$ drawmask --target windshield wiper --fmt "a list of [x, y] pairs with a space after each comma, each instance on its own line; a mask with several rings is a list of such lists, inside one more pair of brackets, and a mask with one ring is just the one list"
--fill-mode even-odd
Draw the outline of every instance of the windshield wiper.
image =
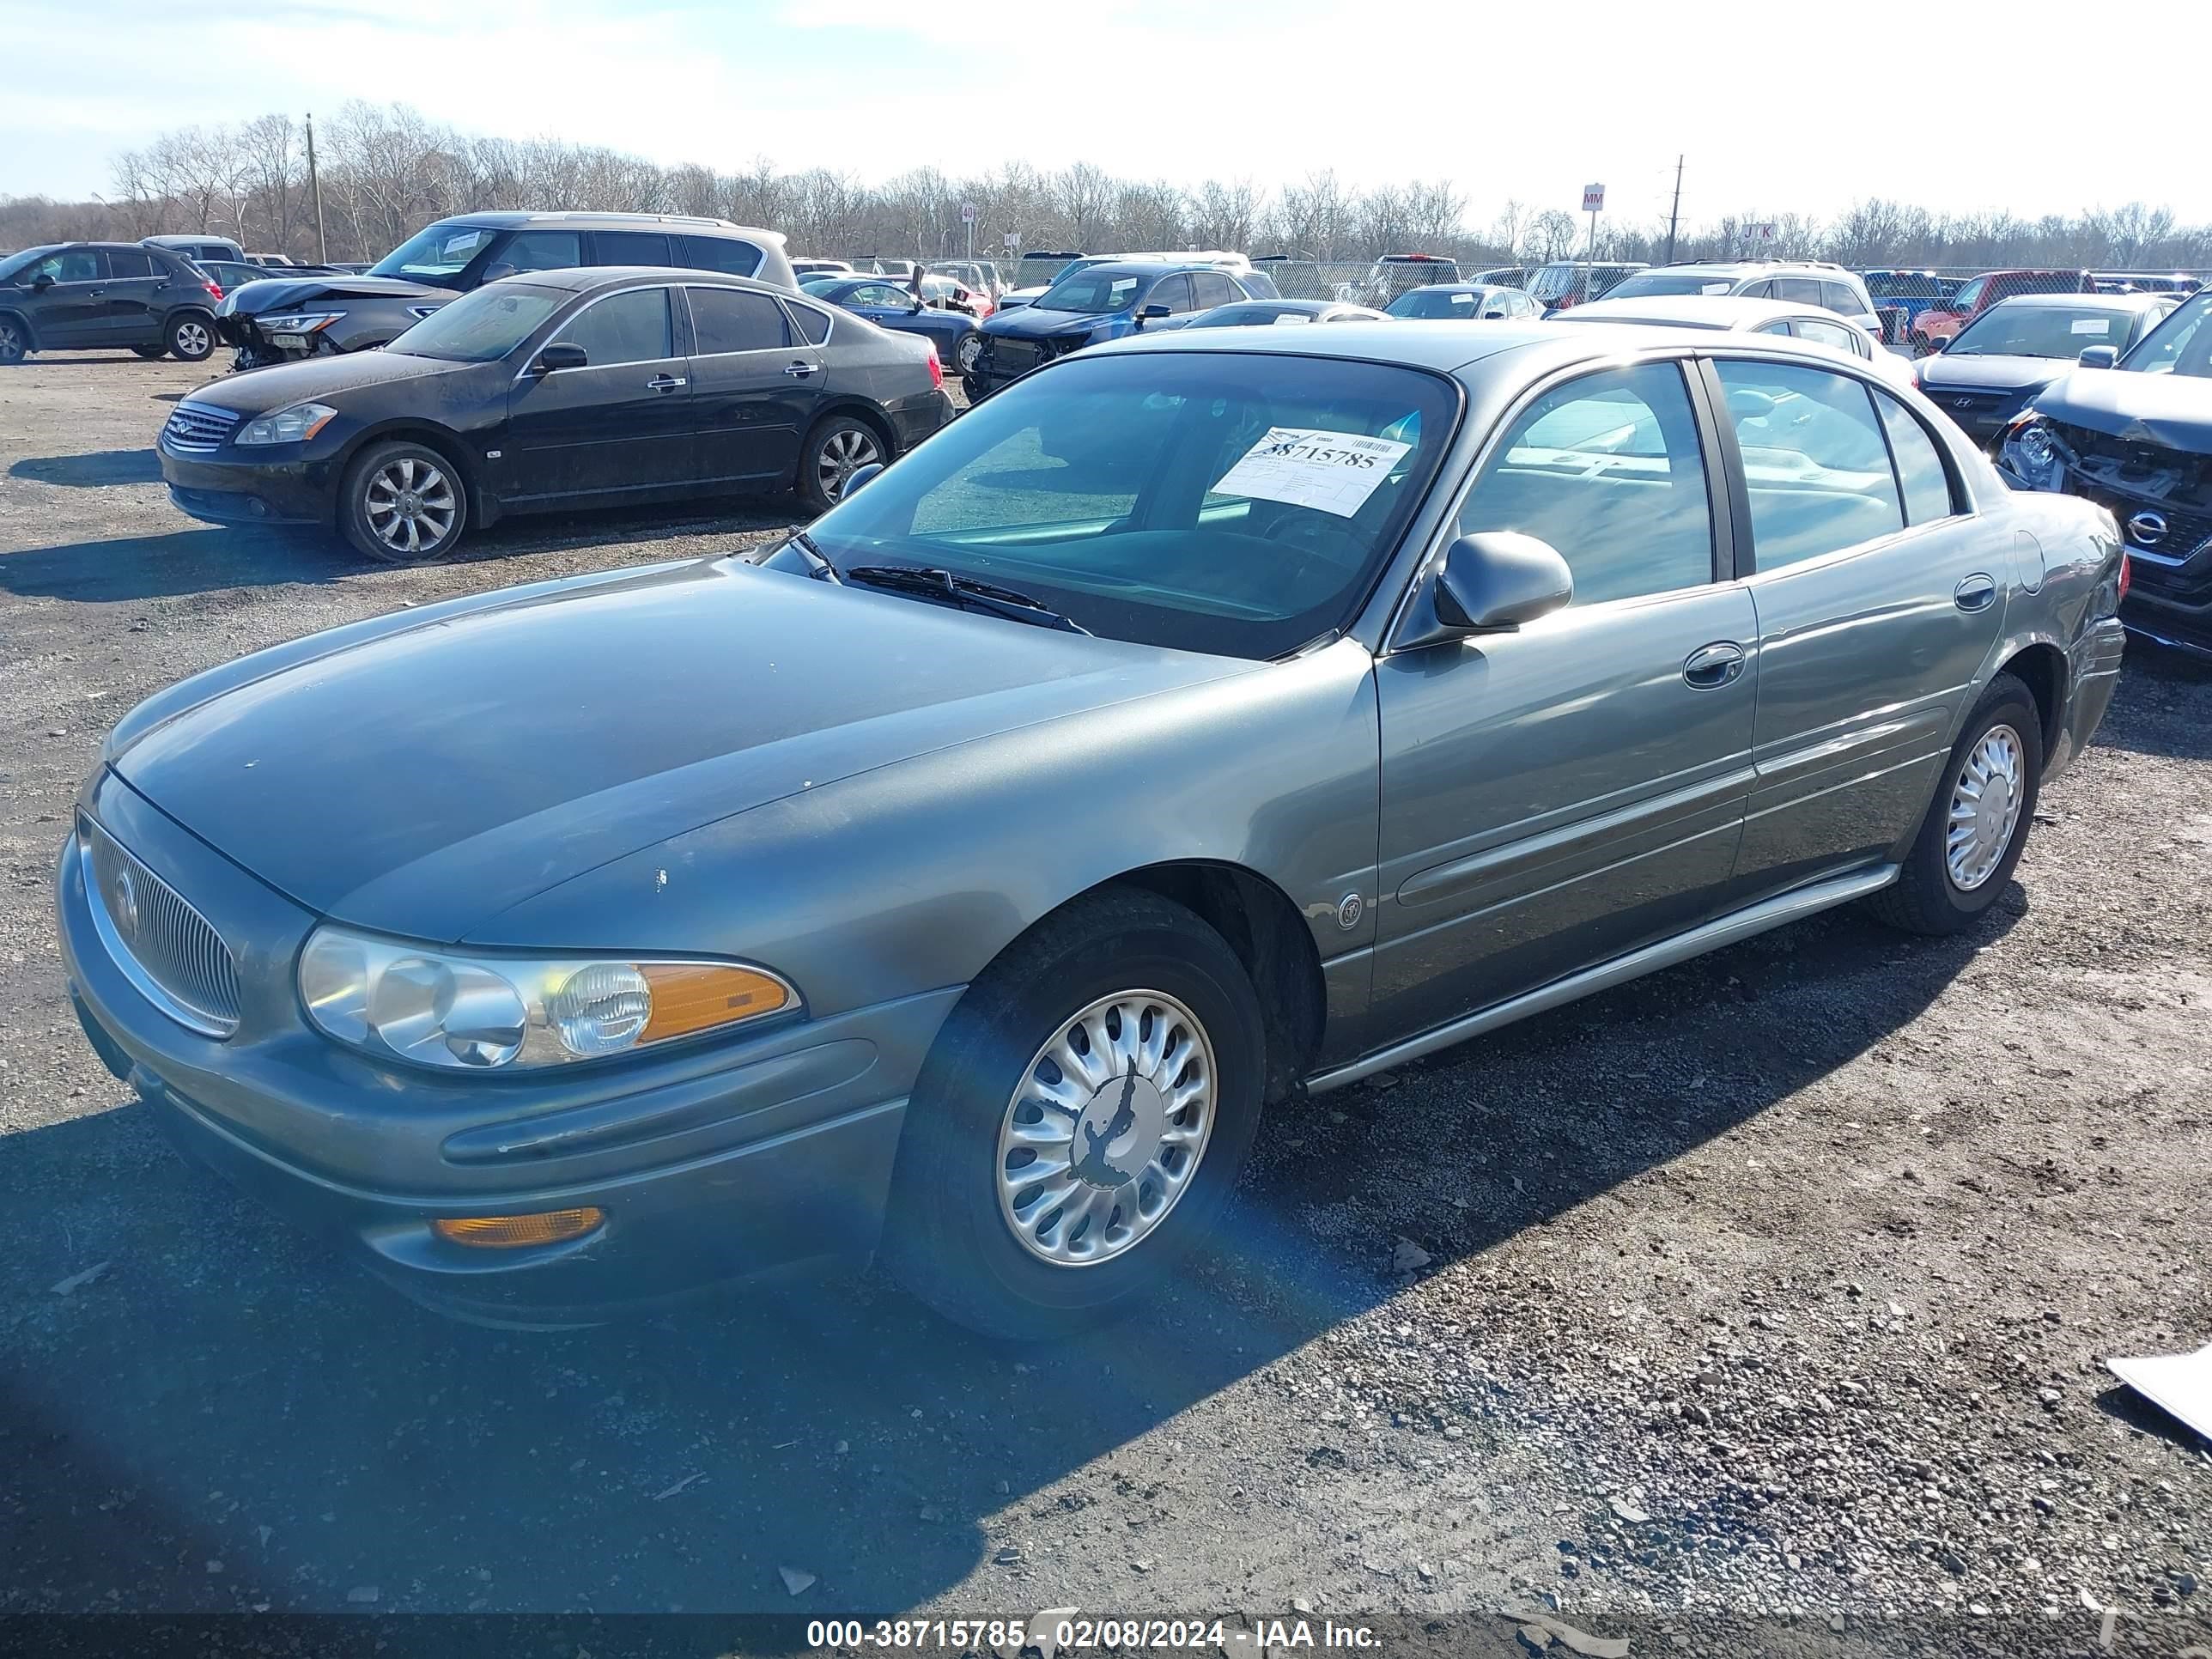
[[787, 538], [788, 544], [797, 548], [809, 562], [811, 575], [816, 579], [836, 582], [841, 580], [835, 566], [805, 531], [797, 530], [791, 532]]
[[854, 566], [842, 574], [848, 581], [930, 596], [1013, 620], [1060, 630], [1087, 635], [1090, 631], [1021, 592], [955, 574], [941, 568], [896, 565]]

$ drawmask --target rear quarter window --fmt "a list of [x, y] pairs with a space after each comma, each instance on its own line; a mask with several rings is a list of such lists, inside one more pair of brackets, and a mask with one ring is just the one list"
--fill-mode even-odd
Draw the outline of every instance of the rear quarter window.
[[684, 257], [683, 263], [689, 267], [752, 277], [759, 270], [764, 257], [760, 247], [739, 239], [693, 235], [681, 238]]

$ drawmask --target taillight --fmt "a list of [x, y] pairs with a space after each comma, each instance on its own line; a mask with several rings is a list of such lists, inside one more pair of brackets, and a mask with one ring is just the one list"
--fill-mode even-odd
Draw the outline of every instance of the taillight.
[[215, 282], [210, 279], [204, 285], [213, 300], [219, 302], [224, 298], [224, 290]]
[[928, 349], [928, 365], [933, 387], [941, 390], [945, 383], [943, 368], [934, 344], [931, 343]]

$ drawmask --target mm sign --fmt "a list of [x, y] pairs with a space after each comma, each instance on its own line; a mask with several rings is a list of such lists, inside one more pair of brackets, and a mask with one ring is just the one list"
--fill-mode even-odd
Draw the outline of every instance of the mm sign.
[[1596, 213], [1603, 210], [1605, 186], [1601, 184], [1591, 184], [1583, 186], [1582, 210], [1587, 213]]

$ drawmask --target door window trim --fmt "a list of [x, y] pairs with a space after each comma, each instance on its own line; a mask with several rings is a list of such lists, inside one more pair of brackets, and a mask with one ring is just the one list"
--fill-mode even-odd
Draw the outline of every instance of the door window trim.
[[531, 365], [546, 345], [560, 340], [562, 331], [589, 310], [605, 301], [646, 289], [657, 289], [665, 291], [676, 285], [665, 279], [643, 281], [595, 295], [550, 325], [552, 330], [524, 353], [525, 360], [514, 379], [518, 383], [527, 377], [549, 380], [556, 375], [613, 368], [634, 367], [640, 362], [671, 361], [690, 357], [688, 305], [670, 305], [672, 345], [675, 348], [669, 358], [635, 360], [607, 364], [588, 362], [577, 369], [554, 369], [541, 376], [531, 375]]
[[[793, 349], [822, 350], [830, 343], [835, 332], [836, 320], [834, 309], [777, 295], [771, 296], [786, 309], [794, 338]], [[822, 319], [823, 337], [819, 343], [809, 339], [798, 321], [798, 313], [804, 312]]]
[[687, 281], [679, 285], [684, 290], [684, 312], [690, 325], [689, 356], [697, 361], [712, 361], [732, 357], [759, 356], [775, 352], [819, 349], [806, 340], [790, 315], [784, 314], [785, 327], [793, 338], [783, 345], [750, 348], [741, 351], [705, 353], [698, 349], [700, 340], [695, 319], [690, 319], [690, 293], [694, 289], [715, 289], [726, 292], [753, 293], [768, 301], [771, 307], [778, 307], [781, 296], [752, 289], [738, 289], [724, 285]]

